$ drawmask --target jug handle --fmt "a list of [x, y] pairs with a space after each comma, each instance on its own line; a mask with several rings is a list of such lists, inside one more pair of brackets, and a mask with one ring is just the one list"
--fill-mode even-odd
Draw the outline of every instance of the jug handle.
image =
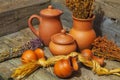
[[29, 27], [36, 36], [39, 37], [39, 31], [35, 29], [33, 25], [32, 24], [32, 20], [35, 18], [39, 20], [40, 21], [41, 21], [41, 17], [39, 15], [35, 15], [35, 14], [31, 16], [28, 20], [28, 25]]

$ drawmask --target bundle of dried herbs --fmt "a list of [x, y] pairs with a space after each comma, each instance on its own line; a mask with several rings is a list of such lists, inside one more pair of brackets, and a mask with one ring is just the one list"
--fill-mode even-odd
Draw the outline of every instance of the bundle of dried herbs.
[[12, 58], [21, 56], [23, 52], [24, 51], [28, 49], [32, 49], [33, 50], [37, 48], [42, 48], [43, 46], [43, 45], [40, 39], [36, 38], [37, 39], [33, 39], [29, 41], [25, 44], [23, 46], [12, 48], [10, 48], [10, 50], [3, 53], [0, 53], [0, 62], [7, 60]]
[[62, 59], [66, 59], [74, 57], [79, 59], [77, 60], [82, 63], [86, 66], [91, 68], [93, 72], [99, 75], [112, 75], [110, 74], [120, 76], [120, 68], [112, 69], [108, 69], [100, 66], [99, 63], [94, 60], [88, 60], [79, 53], [75, 52], [71, 52], [70, 54], [66, 55], [60, 55], [47, 58], [49, 59], [44, 59], [42, 58], [37, 61], [28, 63], [17, 68], [16, 69], [11, 76], [13, 78], [16, 80], [20, 80], [29, 75], [39, 68], [40, 67], [48, 67], [55, 64], [56, 62]]
[[92, 45], [93, 45], [92, 51], [95, 55], [100, 57], [104, 57], [105, 59], [112, 60], [120, 61], [120, 48], [112, 41], [107, 39], [107, 37], [103, 36], [104, 37], [99, 37], [95, 39]]
[[95, 0], [66, 0], [66, 5], [72, 12], [74, 17], [82, 19], [87, 19], [92, 17], [93, 16], [94, 4]]

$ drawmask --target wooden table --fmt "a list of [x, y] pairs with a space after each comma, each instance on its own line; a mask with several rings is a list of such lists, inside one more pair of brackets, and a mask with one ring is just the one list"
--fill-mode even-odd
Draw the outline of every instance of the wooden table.
[[[36, 71], [26, 78], [26, 80], [120, 80], [120, 77], [114, 75], [104, 76], [99, 76], [95, 74], [89, 69], [88, 69], [84, 66], [79, 63], [80, 68], [78, 72], [74, 72], [70, 78], [66, 79], [61, 79], [55, 76], [53, 72], [53, 67], [43, 68], [41, 68]], [[0, 63], [0, 75], [5, 75], [1, 77], [8, 78], [9, 78], [14, 68], [19, 67], [17, 66], [21, 65], [21, 63], [20, 58], [16, 58]], [[120, 63], [119, 62], [111, 61], [106, 61], [107, 65], [106, 67], [109, 68], [116, 68], [120, 67]], [[45, 47], [45, 56], [46, 54], [48, 58], [49, 57], [52, 56], [48, 48], [49, 47]]]
[[[120, 80], [120, 77], [114, 75], [104, 76], [99, 76], [95, 74], [89, 69], [79, 63], [79, 65], [80, 67], [78, 72], [74, 72], [70, 78], [66, 79], [61, 79], [55, 76], [53, 72], [53, 67], [43, 68], [41, 68], [36, 71], [26, 78], [26, 80]], [[25, 28], [27, 29], [24, 29], [18, 32], [8, 35], [1, 37], [0, 38], [0, 43], [1, 43], [0, 47], [0, 51], [4, 50], [4, 52], [7, 48], [9, 49], [10, 47], [14, 47], [21, 44], [22, 46], [25, 42], [34, 38], [36, 38], [36, 37], [31, 31], [29, 28]], [[6, 80], [10, 77], [12, 73], [14, 68], [17, 68], [20, 64], [21, 66], [21, 63], [20, 58], [13, 58], [13, 59], [5, 61], [0, 63], [0, 77], [2, 77]], [[114, 68], [119, 68], [120, 66], [120, 62], [110, 61], [105, 61], [107, 65], [104, 67], [111, 68], [109, 69]], [[48, 57], [52, 56], [52, 55], [49, 50], [48, 47], [46, 47], [44, 48], [45, 54]], [[2, 80], [2, 78], [0, 79], [1, 80]]]

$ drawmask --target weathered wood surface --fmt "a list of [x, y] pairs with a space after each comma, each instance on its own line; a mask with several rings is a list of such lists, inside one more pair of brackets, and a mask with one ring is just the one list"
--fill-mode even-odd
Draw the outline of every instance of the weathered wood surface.
[[[113, 20], [111, 20], [111, 17], [106, 14], [105, 16], [103, 11], [98, 11], [101, 10], [98, 8], [101, 8], [97, 5], [96, 4], [97, 8], [95, 9], [99, 10], [96, 12], [96, 17], [94, 21], [94, 28], [98, 36], [102, 36], [105, 35], [111, 40], [112, 40], [118, 44], [118, 46], [120, 46], [120, 18], [118, 17], [119, 19]], [[71, 28], [72, 26], [72, 15], [70, 11], [68, 9], [64, 4], [65, 4], [65, 0], [52, 0], [52, 4], [54, 7], [59, 9], [63, 11], [64, 13], [61, 17], [62, 24], [66, 26], [67, 27]], [[115, 2], [119, 4], [120, 2], [119, 0], [111, 0], [109, 1]], [[103, 0], [94, 0], [97, 2], [101, 1]], [[117, 12], [113, 12], [113, 14], [114, 16], [114, 13], [118, 13]], [[107, 11], [111, 13], [112, 13], [111, 11]], [[105, 0], [107, 1], [109, 0]], [[113, 5], [115, 5], [114, 3]], [[102, 7], [102, 4], [101, 5]]]
[[[25, 79], [28, 80], [120, 80], [120, 77], [114, 75], [104, 76], [99, 76], [95, 74], [89, 69], [88, 69], [80, 64], [79, 63], [80, 67], [80, 68], [78, 72], [73, 73], [73, 74], [70, 78], [66, 79], [61, 79], [55, 76], [53, 72], [53, 67], [45, 68], [41, 68], [36, 71]], [[3, 43], [0, 46], [0, 51], [3, 50], [1, 51], [5, 50], [4, 51], [10, 48], [10, 47], [14, 47], [18, 45], [22, 45], [27, 41], [31, 39], [36, 38], [29, 28], [25, 28], [27, 29], [24, 29], [18, 32], [8, 35], [1, 37], [0, 38], [0, 43]], [[0, 63], [0, 76], [1, 76], [6, 80], [9, 78], [12, 73], [13, 69], [19, 66], [20, 64], [21, 66], [21, 63], [20, 58], [13, 58], [13, 59]], [[112, 69], [112, 68], [116, 68], [120, 67], [120, 63], [119, 62], [111, 61], [106, 61], [107, 65], [106, 67]], [[49, 50], [48, 47], [46, 47], [44, 48], [45, 54], [48, 57], [52, 56], [52, 55]]]
[[[10, 33], [15, 32], [21, 29], [25, 28], [26, 24], [27, 26], [27, 21], [29, 17], [33, 14], [39, 13], [39, 12], [42, 8], [46, 8], [50, 3], [50, 2], [51, 1], [51, 3], [58, 3], [59, 5], [64, 4], [65, 4], [65, 0], [40, 0], [34, 1], [36, 0], [0, 0], [0, 36], [2, 36]], [[120, 0], [96, 0], [96, 4], [97, 10], [101, 7], [101, 8], [104, 12], [104, 15], [108, 17], [118, 19], [120, 20], [120, 9], [119, 11], [120, 7]], [[66, 13], [68, 13], [68, 9], [66, 12], [66, 8], [65, 10], [62, 10]], [[67, 24], [65, 25], [69, 26], [72, 24]], [[66, 20], [62, 21], [65, 22], [65, 21]], [[65, 19], [67, 20], [66, 17]], [[68, 20], [70, 21], [69, 18]], [[69, 16], [68, 14], [67, 16]], [[10, 28], [12, 29], [9, 29]]]
[[[100, 8], [101, 8], [104, 13], [105, 16], [112, 18], [119, 19], [120, 21], [120, 14], [119, 16], [120, 12], [120, 0], [95, 0], [96, 5], [95, 3], [96, 8]], [[52, 0], [50, 1], [57, 2], [63, 4], [65, 4], [65, 1], [67, 0]], [[98, 9], [96, 9], [96, 10], [97, 10]]]
[[[20, 30], [26, 27], [28, 24], [27, 22], [29, 17], [33, 14], [39, 14], [39, 11], [44, 8], [48, 8], [46, 7], [50, 4], [50, 0], [0, 0], [0, 36], [1, 36], [15, 32]], [[34, 23], [35, 24], [39, 21], [34, 20], [33, 24]]]
[[96, 0], [96, 6], [101, 8], [104, 12], [105, 16], [107, 16], [111, 18], [119, 19], [120, 21], [120, 14], [119, 16], [120, 12], [120, 0]]
[[[120, 77], [112, 75], [106, 76], [99, 76], [95, 74], [90, 70], [80, 64], [80, 70], [72, 75], [73, 76], [68, 79], [61, 79], [55, 76], [53, 72], [53, 67], [45, 68], [44, 69], [42, 68], [39, 69], [25, 79], [28, 80], [120, 80]], [[27, 28], [22, 30], [16, 28], [17, 30], [21, 30], [19, 31], [15, 33], [0, 37], [0, 52], [3, 52], [10, 49], [12, 47], [17, 47], [18, 45], [22, 45], [28, 41], [34, 38], [36, 38], [29, 28]], [[102, 16], [97, 15], [99, 16], [96, 16], [97, 20], [96, 18], [95, 24], [97, 29], [96, 33], [99, 33], [100, 30], [100, 34], [105, 35], [106, 35], [111, 39], [115, 40], [115, 41], [120, 47], [120, 35], [119, 37], [120, 31], [119, 33], [120, 27], [120, 22], [113, 21], [108, 18], [104, 18], [103, 14]], [[20, 58], [16, 58], [0, 63], [0, 76], [1, 76], [6, 80], [9, 78], [12, 72], [12, 68], [13, 69], [17, 67], [22, 64], [21, 63]], [[68, 27], [72, 27], [72, 18], [70, 13], [66, 8], [64, 5], [57, 3], [52, 3], [53, 6], [60, 9], [64, 11], [64, 13], [61, 17], [63, 25], [66, 25]], [[120, 67], [120, 62], [110, 61], [106, 61], [107, 65], [106, 67], [109, 68], [116, 68]], [[52, 56], [47, 47], [45, 49], [45, 53], [48, 57], [51, 56]], [[28, 26], [24, 26], [22, 27], [26, 27]], [[10, 27], [7, 29], [11, 29]], [[17, 24], [19, 22], [18, 20]], [[64, 0], [60, 0], [62, 1]], [[34, 12], [33, 13], [34, 15]], [[13, 22], [14, 24], [14, 21]]]

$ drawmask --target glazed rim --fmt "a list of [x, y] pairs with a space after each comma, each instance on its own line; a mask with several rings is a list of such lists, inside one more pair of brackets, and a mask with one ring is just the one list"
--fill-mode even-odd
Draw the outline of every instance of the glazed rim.
[[84, 19], [77, 18], [72, 15], [72, 18], [76, 20], [87, 21], [91, 21], [95, 19], [95, 15], [94, 14], [92, 18]]

